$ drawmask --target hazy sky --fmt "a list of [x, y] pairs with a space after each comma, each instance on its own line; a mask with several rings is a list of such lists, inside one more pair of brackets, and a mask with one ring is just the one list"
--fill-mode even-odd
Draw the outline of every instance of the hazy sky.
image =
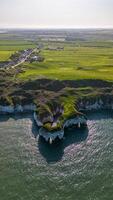
[[78, 27], [113, 27], [113, 0], [0, 0], [0, 27], [64, 27], [73, 27], [71, 28]]

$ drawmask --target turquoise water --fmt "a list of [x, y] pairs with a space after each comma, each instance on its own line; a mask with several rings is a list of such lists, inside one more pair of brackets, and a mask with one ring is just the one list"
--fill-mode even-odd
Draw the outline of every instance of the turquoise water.
[[105, 112], [101, 112], [90, 114], [88, 114], [88, 128], [84, 130], [75, 130], [72, 132], [68, 132], [64, 141], [51, 147], [37, 137], [38, 132], [31, 115], [1, 117], [0, 120], [0, 200], [113, 200], [113, 114], [107, 111]]

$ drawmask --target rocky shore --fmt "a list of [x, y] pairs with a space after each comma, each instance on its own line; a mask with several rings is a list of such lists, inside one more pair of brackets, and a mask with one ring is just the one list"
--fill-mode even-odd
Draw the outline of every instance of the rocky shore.
[[102, 110], [109, 109], [113, 109], [113, 97], [111, 96], [103, 96], [105, 97], [95, 98], [89, 99], [85, 99], [85, 98], [78, 101], [78, 106], [79, 110], [84, 111]]
[[27, 105], [14, 105], [16, 106], [12, 105], [0, 105], [0, 112], [1, 116], [3, 114], [12, 114], [19, 113], [32, 112], [36, 110], [36, 105], [34, 104], [27, 104], [29, 105], [25, 104]]
[[[19, 105], [0, 105], [0, 114], [8, 114], [25, 113], [27, 112], [32, 113], [30, 112], [34, 113], [34, 119], [39, 129], [39, 136], [43, 137], [47, 142], [51, 143], [57, 139], [61, 139], [60, 140], [64, 138], [64, 133], [66, 128], [67, 130], [69, 127], [80, 128], [81, 126], [83, 127], [87, 125], [87, 119], [85, 115], [81, 113], [78, 112], [74, 117], [74, 115], [69, 117], [70, 118], [64, 119], [62, 118], [64, 111], [64, 109], [62, 105], [54, 103], [54, 104], [49, 106], [52, 108], [48, 111], [42, 111], [38, 113], [36, 104], [31, 103], [33, 104]], [[106, 96], [108, 97], [94, 98], [88, 99], [82, 98], [84, 99], [79, 99], [77, 103], [77, 110], [82, 111], [80, 112], [88, 111], [92, 111], [108, 109], [112, 110], [113, 108], [113, 103], [111, 95], [110, 97]]]
[[34, 114], [34, 118], [37, 125], [39, 129], [39, 136], [43, 137], [45, 140], [45, 141], [50, 143], [50, 144], [58, 139], [60, 140], [64, 138], [65, 130], [66, 129], [70, 128], [68, 127], [73, 127], [80, 128], [84, 126], [84, 127], [87, 126], [87, 120], [85, 116], [74, 117], [66, 120], [62, 125], [62, 127], [59, 131], [59, 129], [54, 131], [50, 131], [45, 128], [44, 129], [44, 124], [39, 120], [35, 112]]
[[[85, 99], [85, 98], [83, 99], [79, 99], [77, 103], [78, 110], [81, 111], [101, 110], [108, 109], [113, 109], [113, 98], [105, 97], [107, 98], [99, 98]], [[22, 113], [29, 111], [27, 112], [35, 111], [37, 106], [35, 104], [31, 103], [32, 104], [19, 105], [21, 104], [13, 105], [0, 105], [0, 114], [15, 113], [20, 113], [24, 112]]]

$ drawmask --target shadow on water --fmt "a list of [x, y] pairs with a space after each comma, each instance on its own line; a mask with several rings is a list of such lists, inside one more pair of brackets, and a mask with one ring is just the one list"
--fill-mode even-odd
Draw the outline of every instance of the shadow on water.
[[33, 117], [31, 113], [30, 114], [28, 113], [17, 113], [13, 114], [1, 114], [0, 117], [0, 122], [5, 122], [9, 120], [10, 119], [12, 119], [16, 121], [20, 119], [29, 119], [33, 120]]
[[86, 116], [87, 114], [88, 120], [94, 121], [98, 120], [102, 120], [105, 119], [103, 120], [113, 118], [113, 110], [108, 110], [107, 108], [107, 110], [93, 111], [94, 112], [90, 111], [85, 112]]
[[[47, 163], [53, 163], [57, 162], [61, 160], [64, 154], [64, 149], [72, 144], [76, 144], [75, 145], [82, 143], [81, 142], [86, 140], [88, 136], [88, 133], [89, 131], [87, 126], [84, 130], [84, 127], [83, 129], [67, 130], [65, 133], [65, 139], [57, 142], [56, 143], [51, 145], [46, 142], [45, 141], [44, 139], [40, 138], [38, 140], [38, 148], [42, 156], [46, 159]], [[103, 110], [105, 111], [88, 112], [87, 111], [88, 120], [89, 120], [93, 121], [106, 119], [113, 118], [113, 111], [107, 110]], [[37, 128], [36, 126], [34, 130], [38, 129]]]
[[38, 148], [43, 157], [46, 159], [47, 163], [54, 163], [60, 161], [62, 158], [64, 153], [64, 149], [68, 146], [72, 144], [76, 144], [74, 145], [81, 143], [81, 142], [86, 140], [88, 135], [88, 128], [83, 129], [77, 130], [66, 131], [65, 135], [65, 139], [57, 142], [51, 145], [49, 143], [45, 142], [43, 138], [39, 138], [38, 141]]
[[[64, 153], [64, 149], [68, 146], [72, 144], [76, 144], [74, 145], [81, 143], [81, 142], [86, 140], [88, 135], [88, 128], [84, 128], [86, 129], [78, 129], [67, 131], [65, 133], [65, 139], [61, 141], [59, 141], [54, 144], [50, 145], [47, 143], [41, 138], [38, 139], [37, 150], [38, 151], [40, 152], [42, 156], [46, 159], [47, 163], [52, 163], [60, 161], [62, 158]], [[15, 120], [22, 119], [30, 119], [32, 122], [32, 133], [36, 139], [38, 136], [38, 129], [34, 121], [33, 116], [32, 114], [23, 114], [17, 115], [17, 114], [15, 115], [10, 115], [0, 116], [0, 122], [5, 122], [12, 118]], [[100, 120], [104, 119], [113, 118], [113, 112], [108, 110], [106, 111], [102, 111], [87, 113], [88, 119], [92, 121], [95, 120]]]
[[10, 116], [11, 115], [1, 115], [0, 118], [0, 122], [5, 122], [9, 120]]
[[32, 133], [36, 139], [39, 134], [39, 130], [38, 127], [34, 121], [33, 117], [32, 119], [31, 117], [32, 123]]

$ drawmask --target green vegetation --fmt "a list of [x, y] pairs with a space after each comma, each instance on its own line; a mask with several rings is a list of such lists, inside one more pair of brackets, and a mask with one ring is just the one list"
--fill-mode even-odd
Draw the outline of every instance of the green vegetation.
[[113, 47], [109, 48], [99, 47], [81, 47], [83, 46], [77, 47], [77, 46], [76, 42], [73, 46], [70, 46], [70, 44], [65, 44], [65, 46], [64, 50], [60, 51], [42, 50], [40, 55], [44, 56], [45, 59], [43, 63], [36, 63], [29, 64], [27, 63], [23, 65], [24, 73], [20, 74], [18, 77], [25, 80], [30, 78], [34, 79], [38, 78], [43, 77], [54, 79], [67, 80], [88, 79], [95, 79], [108, 80], [112, 81], [113, 79], [113, 74], [112, 76], [113, 70]]
[[16, 51], [23, 50], [36, 47], [36, 45], [31, 42], [23, 40], [22, 41], [20, 40], [13, 40], [15, 39], [9, 40], [4, 40], [6, 39], [2, 40], [0, 38], [0, 51]]
[[64, 108], [63, 118], [66, 119], [73, 115], [74, 115], [78, 112], [77, 111], [75, 108], [76, 106], [75, 105], [75, 101], [76, 101], [74, 96], [68, 96], [66, 97], [62, 97], [61, 100], [63, 102]]
[[6, 51], [8, 50], [4, 51], [0, 50], [0, 61], [6, 61], [10, 59], [10, 56], [15, 52], [13, 51]]
[[[0, 34], [0, 61], [7, 61], [12, 58], [16, 58], [18, 55], [18, 51], [19, 51], [31, 48], [36, 48], [39, 44], [38, 55], [36, 51], [30, 56], [36, 58], [29, 59], [25, 62], [19, 66], [15, 68], [5, 69], [0, 69], [0, 101], [2, 105], [6, 104], [10, 104], [9, 102], [14, 105], [18, 102], [23, 105], [24, 104], [35, 103], [38, 108], [38, 114], [40, 111], [40, 115], [42, 119], [49, 116], [53, 118], [53, 113], [56, 109], [56, 107], [60, 108], [59, 105], [63, 106], [64, 112], [59, 116], [60, 122], [57, 123], [57, 126], [52, 127], [50, 122], [45, 123], [44, 127], [52, 131], [60, 128], [65, 120], [66, 119], [78, 114], [77, 102], [81, 99], [95, 99], [101, 97], [110, 95], [111, 97], [113, 94], [112, 88], [113, 82], [113, 46], [112, 35], [108, 32], [105, 38], [100, 32], [97, 36], [94, 32], [90, 38], [87, 32], [79, 38], [69, 37], [71, 38], [66, 38], [65, 33], [64, 34], [65, 41], [61, 42], [55, 41], [57, 42], [41, 40], [47, 36], [42, 34], [41, 32], [41, 36], [38, 38], [37, 34], [32, 33], [34, 38], [29, 39], [28, 36], [31, 38], [31, 33], [24, 34], [22, 33], [16, 35], [16, 33], [4, 34]], [[35, 57], [45, 58], [40, 61]], [[57, 34], [55, 33], [55, 39]]]
[[44, 128], [51, 132], [51, 133], [55, 133], [54, 132], [62, 129], [62, 125], [61, 122], [59, 122], [55, 125], [57, 126], [52, 127], [51, 124], [52, 123], [47, 123], [43, 125], [43, 129]]

